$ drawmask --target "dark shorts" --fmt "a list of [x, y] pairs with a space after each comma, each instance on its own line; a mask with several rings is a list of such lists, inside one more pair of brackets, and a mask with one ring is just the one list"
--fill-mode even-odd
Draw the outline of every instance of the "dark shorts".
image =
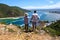
[[27, 32], [28, 28], [28, 24], [25, 24], [25, 29]]
[[27, 26], [28, 28], [28, 24], [25, 24], [25, 28]]

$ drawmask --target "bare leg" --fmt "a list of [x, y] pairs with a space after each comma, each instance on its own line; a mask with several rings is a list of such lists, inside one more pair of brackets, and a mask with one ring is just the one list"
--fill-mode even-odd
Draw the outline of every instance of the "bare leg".
[[27, 33], [28, 29], [28, 24], [25, 24], [25, 30]]

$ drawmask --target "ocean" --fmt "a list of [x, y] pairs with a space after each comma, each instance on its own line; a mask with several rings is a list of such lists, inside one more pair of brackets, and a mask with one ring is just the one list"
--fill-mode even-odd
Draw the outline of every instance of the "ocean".
[[[50, 22], [60, 20], [60, 14], [56, 13], [51, 13], [39, 11], [37, 11], [37, 13], [40, 18], [38, 18], [42, 21], [49, 21]], [[24, 17], [18, 19], [17, 20], [12, 22], [12, 24], [23, 26], [24, 24]], [[34, 12], [28, 12], [29, 24], [30, 25], [31, 24], [30, 21], [31, 17], [33, 13]]]

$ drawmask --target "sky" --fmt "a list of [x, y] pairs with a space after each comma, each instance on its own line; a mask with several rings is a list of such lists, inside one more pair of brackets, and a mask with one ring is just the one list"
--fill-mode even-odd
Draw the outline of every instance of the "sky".
[[16, 6], [26, 9], [49, 9], [56, 8], [60, 8], [60, 0], [0, 0], [0, 3], [6, 4], [10, 6]]

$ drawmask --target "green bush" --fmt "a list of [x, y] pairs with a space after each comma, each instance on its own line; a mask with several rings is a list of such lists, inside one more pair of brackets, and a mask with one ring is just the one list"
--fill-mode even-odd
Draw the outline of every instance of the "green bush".
[[36, 29], [39, 30], [42, 28], [39, 26], [37, 26]]
[[26, 28], [23, 26], [22, 25], [21, 30], [24, 30]]
[[46, 27], [44, 30], [47, 32], [48, 29], [48, 33], [53, 36], [57, 35], [56, 34], [56, 30], [52, 29], [53, 28]]
[[47, 33], [47, 29], [48, 30], [50, 34], [56, 36], [54, 35], [59, 36], [60, 36], [60, 20], [58, 20], [58, 21], [53, 23], [45, 28], [44, 29]]
[[9, 32], [16, 32], [12, 29], [8, 29]]

